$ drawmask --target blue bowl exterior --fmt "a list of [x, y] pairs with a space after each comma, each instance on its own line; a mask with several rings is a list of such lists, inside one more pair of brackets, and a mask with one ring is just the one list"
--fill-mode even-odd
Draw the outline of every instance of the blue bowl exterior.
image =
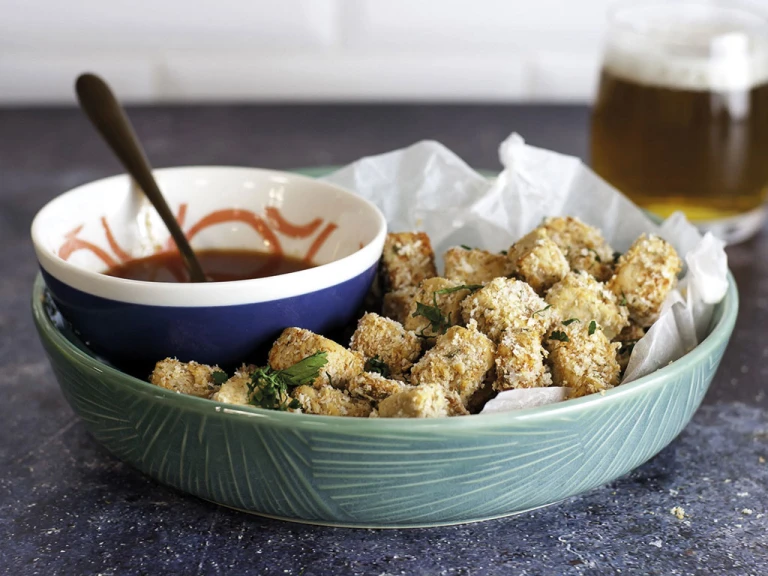
[[111, 452], [161, 482], [199, 497], [250, 512], [302, 522], [367, 527], [402, 527], [460, 523], [503, 516], [550, 504], [613, 480], [652, 457], [680, 433], [698, 407], [714, 375], [734, 327], [739, 299], [731, 276], [727, 298], [717, 307], [710, 336], [689, 354], [645, 378], [599, 394], [511, 414], [485, 415], [433, 420], [343, 418], [290, 414], [224, 404], [173, 393], [132, 378], [92, 359], [65, 330], [55, 326], [45, 308], [42, 281], [36, 284], [33, 302], [35, 323], [65, 397], [95, 438]]
[[353, 321], [372, 283], [376, 270], [374, 266], [357, 276], [330, 287], [296, 296], [266, 302], [212, 307], [173, 307], [126, 303], [100, 297], [72, 288], [43, 271], [43, 277], [56, 305], [66, 319], [77, 328], [78, 335], [98, 354], [117, 366], [134, 367], [141, 370], [168, 356], [211, 364], [230, 366], [249, 358], [260, 348], [270, 345], [285, 327], [295, 326], [326, 334]]

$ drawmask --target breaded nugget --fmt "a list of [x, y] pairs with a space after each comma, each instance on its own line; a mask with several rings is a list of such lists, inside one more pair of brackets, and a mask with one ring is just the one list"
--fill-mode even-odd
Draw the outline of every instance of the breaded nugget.
[[381, 418], [433, 418], [463, 415], [467, 414], [457, 394], [438, 384], [425, 384], [412, 387], [397, 394], [390, 396], [379, 403], [377, 410], [377, 416]]
[[658, 318], [662, 304], [669, 292], [676, 286], [678, 274], [682, 267], [682, 262], [673, 247], [658, 236], [644, 234], [637, 238], [628, 251], [619, 258], [614, 275], [608, 283], [608, 287], [619, 299], [619, 303], [627, 306], [630, 318], [642, 327], [649, 327]]
[[392, 395], [403, 391], [410, 388], [410, 386], [400, 381], [383, 377], [381, 374], [375, 373], [363, 372], [354, 378], [348, 385], [348, 390], [352, 396], [363, 398], [373, 402], [378, 402]]
[[383, 295], [382, 310], [382, 315], [398, 322], [404, 325], [410, 313], [411, 306], [417, 290], [416, 286], [404, 288], [396, 291], [386, 293]]
[[415, 333], [406, 331], [399, 322], [386, 318], [374, 313], [367, 313], [359, 321], [350, 343], [350, 349], [361, 353], [367, 361], [374, 358], [385, 364], [389, 371], [389, 376], [401, 380], [421, 354], [421, 340]]
[[610, 340], [620, 333], [629, 323], [628, 309], [624, 306], [619, 306], [619, 302], [615, 295], [603, 284], [599, 282], [590, 274], [585, 271], [570, 272], [565, 278], [550, 289], [545, 298], [546, 302], [556, 309], [563, 320], [575, 318], [584, 323], [594, 320], [602, 327], [606, 337]]
[[326, 352], [326, 362], [313, 383], [315, 387], [320, 387], [330, 383], [335, 388], [345, 389], [350, 380], [363, 371], [364, 361], [362, 354], [348, 350], [335, 342], [329, 339], [304, 329], [292, 327], [285, 329], [273, 345], [268, 356], [269, 365], [276, 370], [286, 369], [307, 357], [317, 352], [322, 351]]
[[254, 365], [243, 365], [237, 370], [233, 376], [226, 381], [216, 393], [212, 396], [212, 400], [230, 404], [244, 405], [249, 404], [250, 398], [250, 390], [248, 385], [251, 380], [251, 375], [256, 368]]
[[591, 274], [601, 281], [606, 281], [612, 276], [613, 250], [603, 237], [598, 229], [586, 224], [576, 217], [555, 217], [546, 219], [540, 228], [544, 229], [549, 237], [558, 245], [565, 255], [571, 268], [575, 270], [584, 270]]
[[495, 347], [490, 339], [473, 327], [467, 328], [455, 325], [436, 339], [436, 343], [412, 369], [411, 380], [417, 384], [439, 384], [458, 393], [464, 405], [468, 403], [469, 399], [482, 385], [486, 377], [493, 367]]
[[422, 280], [437, 276], [434, 259], [434, 255], [428, 235], [422, 232], [404, 233], [389, 233], [386, 238], [380, 264], [380, 272], [385, 292], [393, 291], [418, 285]]
[[511, 264], [504, 254], [496, 254], [478, 249], [468, 249], [461, 247], [452, 247], [444, 253], [445, 271], [444, 277], [463, 284], [481, 284], [492, 280], [497, 277], [505, 277], [511, 273]]
[[350, 397], [348, 393], [328, 385], [317, 387], [305, 385], [294, 388], [290, 396], [299, 401], [302, 411], [307, 414], [336, 416], [369, 417], [373, 406], [368, 400]]
[[213, 372], [220, 371], [219, 366], [211, 366], [194, 362], [181, 362], [173, 358], [167, 358], [157, 362], [149, 380], [153, 384], [172, 391], [204, 398], [208, 398], [220, 389], [217, 385], [212, 376]]
[[535, 332], [511, 329], [504, 332], [497, 347], [495, 362], [496, 370], [496, 379], [493, 386], [498, 391], [521, 388], [545, 387], [552, 384], [552, 379], [548, 367], [544, 361], [548, 352], [542, 347], [540, 335]]
[[564, 254], [555, 242], [549, 238], [545, 230], [537, 228], [513, 244], [508, 251], [508, 258], [511, 267], [510, 272], [516, 277], [528, 283], [539, 295], [543, 295], [550, 287], [561, 280], [570, 270], [568, 262]]
[[[470, 289], [456, 289], [463, 284], [440, 277], [435, 277], [423, 281], [419, 286], [412, 301], [409, 314], [404, 324], [405, 329], [415, 332], [419, 336], [431, 338], [443, 333], [451, 326], [462, 323], [461, 309], [460, 304], [470, 293]], [[419, 313], [419, 303], [430, 308], [429, 312]], [[424, 314], [433, 315], [431, 319]]]
[[571, 387], [571, 397], [579, 397], [609, 389], [617, 385], [619, 381], [620, 367], [616, 359], [616, 351], [620, 344], [611, 343], [600, 328], [596, 324], [575, 322], [566, 326], [560, 325], [548, 334], [545, 344], [549, 352], [548, 361], [552, 371], [552, 378], [555, 386]]
[[496, 278], [484, 287], [465, 298], [461, 304], [463, 319], [467, 324], [473, 320], [477, 322], [478, 329], [494, 341], [498, 341], [506, 329], [527, 329], [542, 336], [558, 318], [556, 312], [539, 297], [527, 283], [516, 279]]

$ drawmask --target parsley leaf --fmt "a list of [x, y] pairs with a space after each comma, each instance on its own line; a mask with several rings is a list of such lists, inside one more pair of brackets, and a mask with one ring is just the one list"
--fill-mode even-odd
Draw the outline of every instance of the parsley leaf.
[[473, 250], [473, 248], [467, 245], [463, 244], [461, 244], [460, 247], [466, 250]]
[[544, 312], [552, 307], [551, 305], [548, 305], [543, 308], [533, 313], [532, 316], [535, 316], [539, 314]]
[[579, 322], [581, 321], [577, 318], [572, 318], [562, 321], [563, 326], [567, 326], [575, 322]]
[[437, 305], [435, 293], [433, 296], [434, 306], [426, 305], [420, 302], [416, 302], [416, 310], [411, 317], [416, 317], [421, 316], [429, 320], [430, 326], [423, 329], [419, 334], [421, 337], [430, 337], [424, 334], [426, 328], [430, 328], [433, 335], [445, 333], [450, 325], [450, 321], [448, 317], [444, 315]]
[[251, 375], [250, 380], [247, 384], [249, 390], [250, 404], [263, 408], [284, 411], [290, 408], [293, 409], [298, 408], [302, 405], [296, 400], [289, 397], [289, 388], [310, 383], [317, 378], [321, 368], [327, 363], [327, 352], [316, 352], [284, 370], [274, 370], [270, 367], [258, 368]]
[[588, 330], [588, 335], [590, 335], [590, 336], [594, 334], [597, 328], [596, 321], [592, 320], [589, 325]]
[[387, 378], [391, 375], [391, 370], [389, 366], [379, 358], [378, 355], [366, 361], [364, 368], [365, 371], [372, 373], [379, 373], [382, 377]]
[[596, 250], [595, 250], [591, 248], [586, 249], [590, 252], [591, 252], [594, 254], [594, 258], [597, 263], [601, 263], [602, 262], [600, 257]]
[[471, 292], [477, 291], [483, 287], [481, 284], [466, 284], [459, 286], [441, 289], [434, 292], [435, 295], [449, 294], [463, 290], [468, 290]]
[[614, 251], [613, 254], [613, 263], [616, 264], [617, 264], [619, 259], [622, 255], [622, 253], [617, 251]]
[[566, 333], [561, 331], [553, 331], [550, 335], [548, 339], [552, 340], [556, 340], [562, 342], [569, 342], [569, 339]]
[[621, 299], [619, 303], [619, 306], [627, 306], [627, 299], [623, 291], [621, 293]]
[[508, 255], [508, 251], [506, 250], [501, 250], [499, 253], [503, 255]]
[[216, 370], [212, 372], [211, 376], [215, 384], [220, 386], [226, 382], [229, 378], [225, 371], [220, 370]]

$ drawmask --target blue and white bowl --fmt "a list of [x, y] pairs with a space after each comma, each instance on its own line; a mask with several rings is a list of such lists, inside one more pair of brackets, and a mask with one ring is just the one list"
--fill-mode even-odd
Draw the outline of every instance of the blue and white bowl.
[[255, 350], [270, 343], [284, 327], [299, 326], [324, 334], [352, 321], [372, 282], [386, 233], [386, 222], [381, 212], [371, 203], [339, 187], [294, 174], [261, 169], [225, 167], [182, 167], [156, 170], [154, 176], [194, 248], [256, 249], [308, 259], [319, 266], [293, 273], [250, 280], [197, 284], [180, 284], [136, 281], [108, 276], [102, 273], [115, 264], [175, 248], [160, 218], [127, 176], [116, 176], [81, 186], [57, 197], [42, 208], [33, 221], [31, 234], [44, 279], [60, 311], [91, 349], [119, 367], [145, 366], [167, 356], [228, 366], [251, 356]]

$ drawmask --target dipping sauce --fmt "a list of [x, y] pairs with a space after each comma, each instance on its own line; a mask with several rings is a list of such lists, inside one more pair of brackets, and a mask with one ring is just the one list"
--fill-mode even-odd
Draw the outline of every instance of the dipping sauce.
[[[236, 249], [213, 249], [209, 250], [199, 250], [195, 252], [208, 279], [215, 282], [222, 282], [269, 277], [312, 268], [315, 265], [298, 258], [252, 250]], [[116, 277], [134, 280], [154, 282], [185, 283], [190, 281], [180, 253], [175, 251], [161, 253], [143, 258], [131, 260], [113, 267], [104, 273]]]

